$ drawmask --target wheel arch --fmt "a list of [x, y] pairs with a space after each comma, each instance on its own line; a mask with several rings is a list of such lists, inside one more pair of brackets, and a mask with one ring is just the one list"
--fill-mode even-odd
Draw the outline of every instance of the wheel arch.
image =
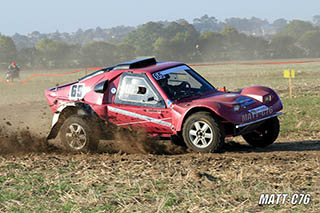
[[72, 103], [67, 103], [64, 105], [60, 106], [54, 114], [51, 129], [47, 137], [47, 139], [52, 139], [56, 138], [61, 127], [65, 120], [69, 117], [73, 115], [77, 115], [87, 117], [91, 119], [99, 119], [99, 118], [93, 110], [89, 104], [82, 103], [78, 103], [70, 102]]
[[216, 113], [213, 109], [206, 107], [201, 106], [197, 106], [197, 107], [192, 108], [187, 111], [184, 116], [181, 123], [179, 125], [179, 129], [178, 127], [177, 132], [178, 132], [182, 133], [181, 132], [183, 128], [183, 126], [185, 122], [188, 118], [189, 117], [193, 114], [199, 112], [209, 112], [214, 118], [220, 120], [218, 121], [224, 120], [223, 118]]

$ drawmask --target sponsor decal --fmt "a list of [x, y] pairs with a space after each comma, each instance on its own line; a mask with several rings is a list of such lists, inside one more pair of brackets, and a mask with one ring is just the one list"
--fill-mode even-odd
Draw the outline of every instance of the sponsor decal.
[[261, 106], [247, 111], [250, 112], [243, 115], [242, 116], [242, 122], [250, 121], [251, 120], [256, 119], [261, 116], [263, 117], [269, 115], [271, 115], [274, 111], [272, 107], [272, 106], [268, 108], [267, 106], [263, 105]]
[[114, 94], [117, 92], [117, 89], [113, 87], [111, 90], [111, 93]]
[[157, 80], [165, 79], [165, 75], [161, 74], [163, 73], [157, 72], [159, 73], [155, 73], [154, 72], [153, 77]]
[[127, 123], [119, 124], [120, 125], [127, 125], [131, 124], [138, 123], [150, 122], [155, 123], [166, 126], [170, 127], [173, 125], [170, 123], [163, 120], [165, 120], [171, 119], [169, 118], [161, 119], [157, 119], [147, 116], [139, 114], [129, 111], [113, 107], [109, 106], [108, 105], [108, 110], [114, 112], [122, 114], [128, 116], [137, 118], [146, 121], [138, 122]]
[[276, 193], [278, 194], [271, 193], [267, 193], [265, 194], [261, 194], [259, 200], [258, 205], [278, 205], [282, 204], [283, 205], [287, 203], [294, 205], [306, 205], [310, 203], [311, 201], [311, 195], [309, 194], [299, 193], [295, 193], [291, 195], [287, 193]]
[[235, 100], [235, 102], [240, 104], [241, 106], [242, 107], [246, 108], [245, 107], [252, 104], [256, 102], [256, 101], [249, 97], [241, 96], [239, 97]]
[[165, 76], [166, 74], [170, 74], [170, 73], [179, 71], [183, 70], [187, 70], [191, 69], [189, 68], [185, 65], [180, 66], [176, 67], [161, 71], [154, 73], [151, 75], [155, 78], [154, 79], [158, 81], [159, 80], [167, 78]]
[[175, 101], [170, 100], [167, 101], [168, 106], [169, 106]]

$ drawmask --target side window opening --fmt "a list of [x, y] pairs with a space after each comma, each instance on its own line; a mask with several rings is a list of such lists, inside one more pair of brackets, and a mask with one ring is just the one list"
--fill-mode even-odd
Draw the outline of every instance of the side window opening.
[[140, 86], [138, 88], [138, 94], [142, 94], [142, 95], [146, 94], [146, 87]]
[[118, 91], [115, 103], [118, 103], [134, 105], [148, 106], [157, 107], [164, 107], [160, 97], [150, 83], [144, 76], [130, 75], [125, 75], [124, 77], [123, 75], [121, 82], [120, 82]]

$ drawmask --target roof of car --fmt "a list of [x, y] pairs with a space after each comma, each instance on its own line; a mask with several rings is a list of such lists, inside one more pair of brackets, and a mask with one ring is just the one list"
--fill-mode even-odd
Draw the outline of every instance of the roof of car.
[[158, 71], [177, 66], [182, 65], [184, 64], [180, 62], [157, 62], [156, 59], [151, 57], [152, 58], [147, 58], [137, 59], [132, 61], [124, 62], [114, 66], [101, 69], [101, 70], [106, 72], [118, 70], [122, 70], [134, 72], [138, 73], [141, 72], [150, 72], [150, 73]]
[[149, 66], [141, 68], [129, 70], [132, 71], [133, 71], [137, 73], [143, 73], [147, 72], [152, 73], [157, 71], [164, 70], [169, 68], [174, 67], [181, 65], [183, 65], [183, 63], [179, 62], [159, 62], [154, 65]]

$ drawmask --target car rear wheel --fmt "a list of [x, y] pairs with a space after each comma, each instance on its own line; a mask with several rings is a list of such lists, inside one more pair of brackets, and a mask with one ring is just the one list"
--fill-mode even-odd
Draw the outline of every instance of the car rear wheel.
[[264, 123], [255, 130], [253, 132], [243, 135], [242, 136], [247, 143], [255, 147], [265, 147], [271, 145], [277, 138], [279, 134], [280, 128], [279, 121], [277, 117], [275, 117], [265, 121]]
[[185, 122], [183, 128], [183, 138], [186, 144], [189, 148], [195, 152], [204, 153], [212, 152], [216, 152], [220, 149], [224, 142], [224, 132], [222, 127], [219, 121], [213, 117], [210, 113], [206, 112], [199, 112], [190, 116]]
[[99, 135], [97, 129], [94, 128], [94, 124], [93, 126], [90, 121], [83, 117], [77, 116], [72, 116], [68, 118], [67, 118], [63, 124], [60, 131], [60, 138], [64, 146], [68, 151], [75, 152], [84, 152], [84, 153], [96, 151], [99, 141]]

